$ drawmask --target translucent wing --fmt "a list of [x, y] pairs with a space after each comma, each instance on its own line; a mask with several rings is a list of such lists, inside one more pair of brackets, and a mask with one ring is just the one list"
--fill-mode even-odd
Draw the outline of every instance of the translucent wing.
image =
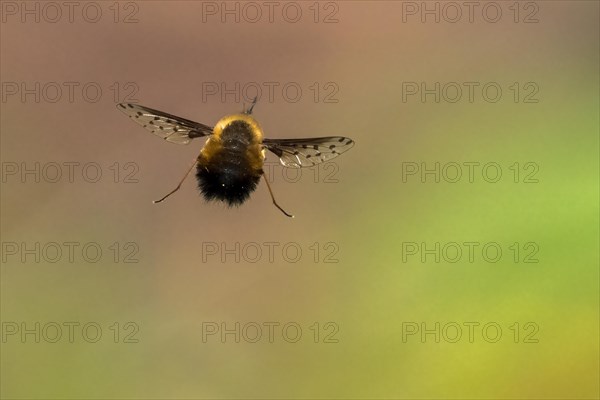
[[164, 112], [145, 107], [140, 105], [127, 103], [120, 103], [116, 107], [127, 115], [134, 121], [149, 131], [162, 138], [170, 142], [180, 144], [187, 144], [194, 138], [211, 135], [212, 133], [212, 128], [203, 124], [172, 115]]
[[332, 159], [345, 152], [354, 146], [354, 141], [347, 137], [329, 137], [294, 139], [263, 139], [263, 146], [278, 156], [282, 165], [291, 168], [295, 168], [310, 167]]

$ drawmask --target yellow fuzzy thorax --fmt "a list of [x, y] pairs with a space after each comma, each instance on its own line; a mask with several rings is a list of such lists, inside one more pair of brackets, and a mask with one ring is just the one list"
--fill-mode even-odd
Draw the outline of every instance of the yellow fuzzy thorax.
[[246, 122], [251, 128], [255, 141], [258, 143], [262, 142], [263, 137], [263, 133], [262, 129], [258, 123], [254, 118], [247, 114], [242, 113], [240, 114], [234, 114], [226, 116], [220, 119], [216, 124], [213, 130], [213, 135], [215, 139], [219, 139], [224, 129], [230, 124], [235, 121], [239, 121], [240, 120]]

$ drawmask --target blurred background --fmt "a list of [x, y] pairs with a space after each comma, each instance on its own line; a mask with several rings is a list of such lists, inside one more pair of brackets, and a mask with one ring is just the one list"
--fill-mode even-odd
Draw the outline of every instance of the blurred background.
[[[1, 397], [14, 398], [599, 398], [598, 297], [598, 130], [599, 4], [586, 1], [476, 2], [472, 9], [460, 2], [194, 2], [190, 1], [108, 2], [78, 3], [2, 2], [1, 49], [2, 266], [1, 271]], [[345, 135], [357, 141], [354, 148], [329, 164], [299, 172], [283, 170], [269, 153], [267, 167], [278, 202], [297, 217], [289, 220], [272, 206], [264, 181], [244, 206], [231, 210], [219, 203], [204, 203], [191, 176], [179, 192], [160, 205], [150, 203], [173, 188], [204, 144], [200, 138], [185, 146], [166, 143], [130, 121], [114, 107], [120, 101], [135, 102], [210, 125], [226, 114], [237, 112], [257, 94], [261, 95], [253, 113], [269, 138]]]

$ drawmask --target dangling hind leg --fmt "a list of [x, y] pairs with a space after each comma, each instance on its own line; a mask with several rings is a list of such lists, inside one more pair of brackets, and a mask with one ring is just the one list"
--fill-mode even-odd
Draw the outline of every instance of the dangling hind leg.
[[268, 178], [266, 175], [267, 174], [263, 172], [263, 176], [267, 185], [267, 187], [271, 196], [273, 203], [282, 213], [288, 217], [293, 218], [294, 218], [294, 215], [288, 213], [279, 206], [275, 199], [271, 188], [269, 183]]
[[186, 173], [180, 181], [176, 188], [174, 189], [159, 200], [154, 200], [153, 203], [156, 204], [161, 202], [174, 193], [179, 190], [182, 184], [197, 163], [197, 162], [196, 158], [189, 168]]

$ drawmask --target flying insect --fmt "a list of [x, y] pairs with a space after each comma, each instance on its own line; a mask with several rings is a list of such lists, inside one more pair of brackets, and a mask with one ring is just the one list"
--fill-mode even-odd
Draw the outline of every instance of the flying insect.
[[275, 154], [284, 167], [293, 168], [311, 167], [334, 158], [345, 152], [354, 146], [354, 141], [346, 137], [338, 136], [292, 139], [265, 139], [262, 128], [251, 114], [258, 98], [255, 98], [249, 108], [241, 113], [228, 115], [220, 119], [213, 127], [140, 105], [128, 103], [118, 103], [117, 108], [145, 129], [171, 143], [187, 144], [196, 138], [207, 137], [206, 141], [198, 156], [175, 188], [154, 203], [160, 203], [178, 190], [195, 166], [199, 191], [207, 201], [217, 200], [225, 202], [230, 206], [239, 206], [248, 199], [259, 183], [261, 176], [265, 176], [265, 181], [274, 205], [286, 216], [293, 217], [293, 215], [285, 211], [277, 202], [263, 168], [267, 150]]

